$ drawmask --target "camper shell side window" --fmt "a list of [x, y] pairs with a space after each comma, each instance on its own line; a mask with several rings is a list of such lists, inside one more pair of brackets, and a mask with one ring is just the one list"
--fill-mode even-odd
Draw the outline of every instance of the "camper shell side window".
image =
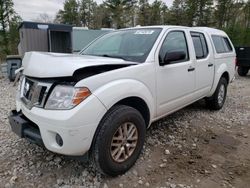
[[230, 43], [228, 38], [224, 36], [216, 35], [212, 35], [212, 40], [215, 47], [215, 49], [218, 54], [223, 53], [228, 53], [233, 51], [233, 49]]

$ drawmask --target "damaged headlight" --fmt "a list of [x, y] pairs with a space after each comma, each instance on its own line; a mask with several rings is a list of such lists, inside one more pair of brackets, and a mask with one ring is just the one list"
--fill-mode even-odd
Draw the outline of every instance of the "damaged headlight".
[[91, 93], [88, 88], [84, 87], [78, 88], [72, 87], [74, 86], [62, 85], [57, 85], [53, 90], [49, 97], [47, 102], [45, 106], [46, 109], [51, 109], [56, 110], [54, 109], [63, 110], [71, 109], [73, 108], [79, 104], [90, 95], [91, 95]]

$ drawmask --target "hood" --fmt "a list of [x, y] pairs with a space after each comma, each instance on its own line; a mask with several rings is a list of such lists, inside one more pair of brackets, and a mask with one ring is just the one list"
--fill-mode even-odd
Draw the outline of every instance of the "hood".
[[83, 69], [89, 67], [95, 67], [107, 65], [130, 65], [137, 64], [134, 62], [128, 62], [121, 59], [104, 57], [92, 56], [73, 54], [51, 53], [45, 52], [27, 52], [23, 59], [24, 75], [39, 78], [46, 78], [67, 77], [72, 76], [76, 70]]

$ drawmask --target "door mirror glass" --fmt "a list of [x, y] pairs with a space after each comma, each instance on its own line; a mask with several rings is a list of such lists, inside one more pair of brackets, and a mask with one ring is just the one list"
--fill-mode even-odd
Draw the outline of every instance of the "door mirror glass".
[[163, 63], [164, 65], [167, 64], [171, 64], [169, 63], [174, 62], [184, 60], [186, 59], [186, 53], [183, 51], [170, 51], [172, 52], [168, 52], [165, 54]]

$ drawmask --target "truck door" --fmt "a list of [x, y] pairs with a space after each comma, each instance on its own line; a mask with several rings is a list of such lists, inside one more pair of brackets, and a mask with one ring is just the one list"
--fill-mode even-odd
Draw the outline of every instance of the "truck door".
[[[176, 30], [172, 29], [173, 30], [168, 30], [160, 48], [158, 53], [156, 53], [158, 61], [158, 65], [156, 66], [157, 92], [157, 115], [162, 116], [183, 106], [193, 100], [192, 93], [195, 88], [195, 63], [191, 60], [189, 52], [189, 44], [191, 44], [191, 37], [187, 38], [188, 32], [184, 30], [180, 29]], [[185, 52], [185, 59], [178, 61], [173, 61], [167, 64], [162, 65], [165, 55], [170, 52]]]
[[214, 75], [214, 67], [215, 67], [214, 63], [213, 54], [212, 50], [211, 43], [208, 43], [209, 39], [203, 34], [204, 33], [191, 31], [190, 33], [192, 38], [195, 53], [196, 73], [196, 92], [197, 98], [208, 94], [212, 86]]

